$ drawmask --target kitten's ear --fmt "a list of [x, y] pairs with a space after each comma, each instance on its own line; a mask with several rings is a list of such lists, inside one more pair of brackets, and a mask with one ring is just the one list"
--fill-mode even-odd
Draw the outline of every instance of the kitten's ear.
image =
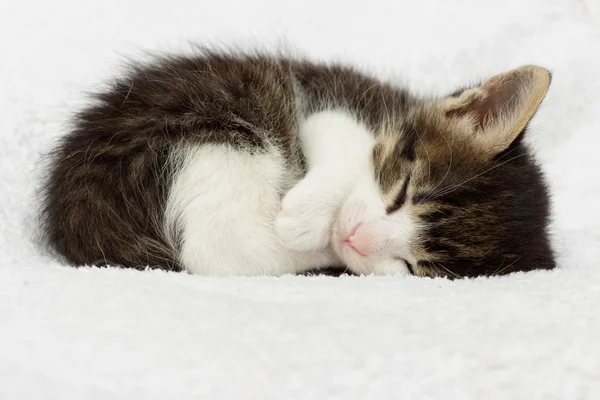
[[548, 91], [551, 79], [550, 71], [537, 66], [523, 66], [516, 69], [494, 76], [480, 86], [466, 90], [443, 100], [443, 106], [446, 116], [461, 119], [471, 127], [470, 131], [474, 130], [474, 138], [488, 151], [496, 154], [508, 148], [519, 135], [535, 113]]

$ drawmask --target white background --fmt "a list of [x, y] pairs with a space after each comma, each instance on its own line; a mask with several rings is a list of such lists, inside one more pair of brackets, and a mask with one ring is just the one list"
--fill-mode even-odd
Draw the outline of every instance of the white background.
[[[0, 399], [229, 399], [600, 399], [600, 253], [599, 170], [600, 118], [600, 7], [595, 0], [502, 0], [323, 1], [232, 0], [160, 1], [7, 0], [0, 3]], [[498, 278], [455, 281], [408, 278], [310, 278], [300, 277], [233, 279], [205, 278], [172, 273], [68, 268], [43, 253], [33, 239], [36, 230], [35, 197], [40, 175], [40, 156], [62, 132], [69, 113], [79, 105], [84, 93], [115, 74], [122, 60], [145, 51], [187, 50], [187, 42], [263, 47], [286, 46], [315, 59], [348, 61], [424, 93], [439, 93], [521, 64], [534, 63], [549, 67], [554, 73], [551, 91], [535, 119], [528, 139], [548, 174], [554, 197], [554, 243], [559, 255], [560, 269]]]

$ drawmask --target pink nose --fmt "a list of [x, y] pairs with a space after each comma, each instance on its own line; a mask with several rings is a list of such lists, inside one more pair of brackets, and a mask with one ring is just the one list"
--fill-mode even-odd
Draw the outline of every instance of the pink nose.
[[370, 245], [370, 241], [363, 236], [357, 233], [358, 229], [361, 224], [358, 224], [349, 234], [344, 241], [346, 244], [359, 254], [365, 257], [369, 252]]

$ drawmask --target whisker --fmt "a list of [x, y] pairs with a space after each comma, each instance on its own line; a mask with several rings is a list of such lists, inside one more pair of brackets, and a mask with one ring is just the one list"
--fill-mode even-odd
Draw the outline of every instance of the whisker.
[[435, 264], [440, 267], [444, 270], [452, 277], [456, 279], [460, 278], [460, 275], [450, 270], [442, 264], [439, 263], [434, 261], [434, 265]]
[[509, 268], [521, 259], [523, 258], [521, 257], [519, 257], [512, 262], [502, 269], [498, 271], [495, 272], [494, 275], [500, 275]]
[[502, 268], [503, 265], [506, 260], [506, 258], [503, 258], [503, 259], [499, 267], [493, 272], [492, 273], [491, 275], [496, 275], [498, 271]]
[[450, 185], [442, 189], [434, 195], [431, 195], [427, 200], [433, 200], [441, 196], [446, 195], [456, 190], [465, 184], [499, 167], [524, 155], [525, 154], [520, 154], [515, 156], [480, 173], [458, 184], [454, 185]]

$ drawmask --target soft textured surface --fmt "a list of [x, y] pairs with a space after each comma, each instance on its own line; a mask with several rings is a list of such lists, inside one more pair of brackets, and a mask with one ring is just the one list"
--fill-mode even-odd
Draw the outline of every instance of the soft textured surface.
[[[245, 0], [147, 2], [143, 1], [25, 0], [0, 4], [0, 172], [0, 399], [192, 399], [254, 398], [259, 399], [600, 399], [600, 269], [598, 265], [600, 230], [600, 188], [598, 151], [600, 128], [600, 8], [594, 0], [418, 1], [409, 2], [371, 0], [360, 5], [353, 2]], [[100, 269], [72, 269], [43, 253], [36, 243], [35, 193], [41, 171], [39, 157], [62, 131], [65, 120], [86, 91], [113, 74], [122, 57], [140, 54], [140, 50], [185, 49], [187, 41], [250, 44], [271, 48], [286, 43], [317, 59], [336, 59], [359, 63], [385, 77], [396, 77], [421, 92], [443, 92], [457, 85], [525, 63], [538, 63], [554, 70], [551, 92], [534, 121], [530, 138], [551, 182], [555, 209], [554, 240], [560, 260], [560, 269], [498, 278], [456, 281], [383, 277], [214, 279], [171, 273]]]

